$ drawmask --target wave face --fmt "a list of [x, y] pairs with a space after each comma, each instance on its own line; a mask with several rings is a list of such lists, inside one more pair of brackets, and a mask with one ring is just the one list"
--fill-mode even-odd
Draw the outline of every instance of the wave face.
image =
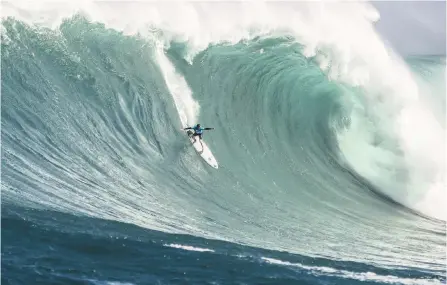
[[[149, 14], [153, 22], [140, 22], [139, 29], [121, 28], [122, 22], [111, 16], [95, 22], [93, 15], [75, 14], [56, 24], [50, 21], [38, 26], [29, 23], [36, 20], [19, 17], [21, 9], [10, 4], [5, 11], [15, 17], [2, 19], [2, 202], [7, 218], [11, 215], [8, 209], [27, 220], [26, 208], [39, 209], [40, 213], [62, 213], [104, 220], [113, 220], [168, 233], [189, 235], [307, 256], [372, 264], [380, 267], [415, 268], [421, 272], [442, 272], [445, 268], [445, 107], [445, 57], [413, 57], [403, 61], [386, 49], [368, 26], [376, 15], [362, 6], [344, 6], [363, 13], [356, 30], [345, 31], [351, 38], [342, 38], [354, 48], [348, 54], [340, 42], [326, 36], [328, 25], [335, 22], [335, 29], [351, 23], [336, 22], [345, 17], [348, 9], [330, 8], [334, 16], [313, 30], [306, 29], [317, 23], [303, 21], [300, 27], [288, 30], [284, 21], [272, 16], [262, 27], [257, 21], [226, 27], [208, 25], [201, 38], [194, 29], [200, 29], [207, 6], [191, 6], [184, 17], [195, 15], [199, 19], [181, 33], [182, 19], [175, 25], [166, 25], [160, 20], [169, 9], [164, 6]], [[199, 122], [216, 130], [205, 133], [204, 138], [219, 162], [219, 171], [208, 167], [192, 149], [180, 128]], [[296, 268], [320, 276], [352, 276], [350, 268], [309, 267], [304, 261], [269, 256], [259, 259], [265, 263]], [[409, 283], [393, 276], [369, 276], [357, 271], [355, 279], [383, 283]], [[189, 245], [173, 241], [163, 243], [178, 250], [220, 252], [199, 244]], [[280, 5], [270, 13], [316, 13], [311, 3], [291, 9]], [[442, 282], [439, 277], [420, 275], [410, 282]], [[369, 42], [361, 44], [353, 38], [362, 31]], [[223, 5], [219, 12], [235, 11]], [[14, 233], [14, 223], [4, 220]], [[243, 17], [243, 8], [234, 17]], [[258, 14], [268, 13], [259, 7]], [[64, 14], [60, 6], [54, 10]]]

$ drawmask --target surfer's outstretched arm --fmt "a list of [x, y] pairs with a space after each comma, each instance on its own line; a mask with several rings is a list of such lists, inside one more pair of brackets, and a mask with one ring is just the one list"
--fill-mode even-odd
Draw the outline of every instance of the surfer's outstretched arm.
[[204, 128], [204, 130], [214, 130], [214, 128]]
[[192, 129], [192, 127], [187, 127], [182, 130], [185, 130]]

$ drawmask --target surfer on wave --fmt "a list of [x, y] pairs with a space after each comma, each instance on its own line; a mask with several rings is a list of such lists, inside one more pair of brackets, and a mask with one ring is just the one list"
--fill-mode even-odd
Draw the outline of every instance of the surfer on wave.
[[192, 137], [194, 140], [193, 144], [194, 143], [196, 142], [196, 136], [198, 137], [203, 149], [203, 145], [201, 141], [202, 139], [202, 135], [204, 130], [212, 130], [215, 128], [202, 128], [200, 124], [195, 125], [197, 126], [191, 127], [187, 127], [182, 130], [193, 130], [194, 132], [195, 133], [189, 132], [188, 131], [188, 136]]

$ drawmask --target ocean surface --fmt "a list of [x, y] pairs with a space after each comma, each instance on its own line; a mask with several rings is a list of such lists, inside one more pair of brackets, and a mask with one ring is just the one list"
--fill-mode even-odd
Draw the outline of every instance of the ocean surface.
[[[226, 4], [197, 4], [193, 6], [150, 4], [144, 7], [114, 3], [83, 7], [51, 4], [41, 11], [34, 5], [6, 4], [3, 8], [1, 44], [1, 224], [1, 284], [419, 284], [446, 284], [445, 129], [445, 56], [401, 56], [391, 50], [373, 30], [374, 13], [357, 3], [323, 8], [305, 2], [289, 8], [283, 3], [269, 10], [253, 9], [244, 4], [237, 11]], [[182, 128], [197, 123], [216, 129], [205, 132], [204, 139], [219, 163], [217, 171], [204, 163], [191, 146]], [[305, 16], [325, 12], [325, 22]], [[232, 24], [224, 22], [225, 14], [234, 16]]]

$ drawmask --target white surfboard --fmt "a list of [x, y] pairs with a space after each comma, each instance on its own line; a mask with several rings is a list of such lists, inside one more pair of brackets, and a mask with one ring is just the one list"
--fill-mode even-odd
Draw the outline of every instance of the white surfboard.
[[[201, 156], [204, 161], [212, 167], [216, 169], [218, 169], [218, 165], [217, 161], [212, 153], [208, 147], [203, 140], [200, 143], [200, 139], [196, 137], [196, 141], [194, 144], [194, 140], [193, 138], [188, 136], [189, 139], [197, 153]], [[203, 149], [202, 147], [203, 144]]]

